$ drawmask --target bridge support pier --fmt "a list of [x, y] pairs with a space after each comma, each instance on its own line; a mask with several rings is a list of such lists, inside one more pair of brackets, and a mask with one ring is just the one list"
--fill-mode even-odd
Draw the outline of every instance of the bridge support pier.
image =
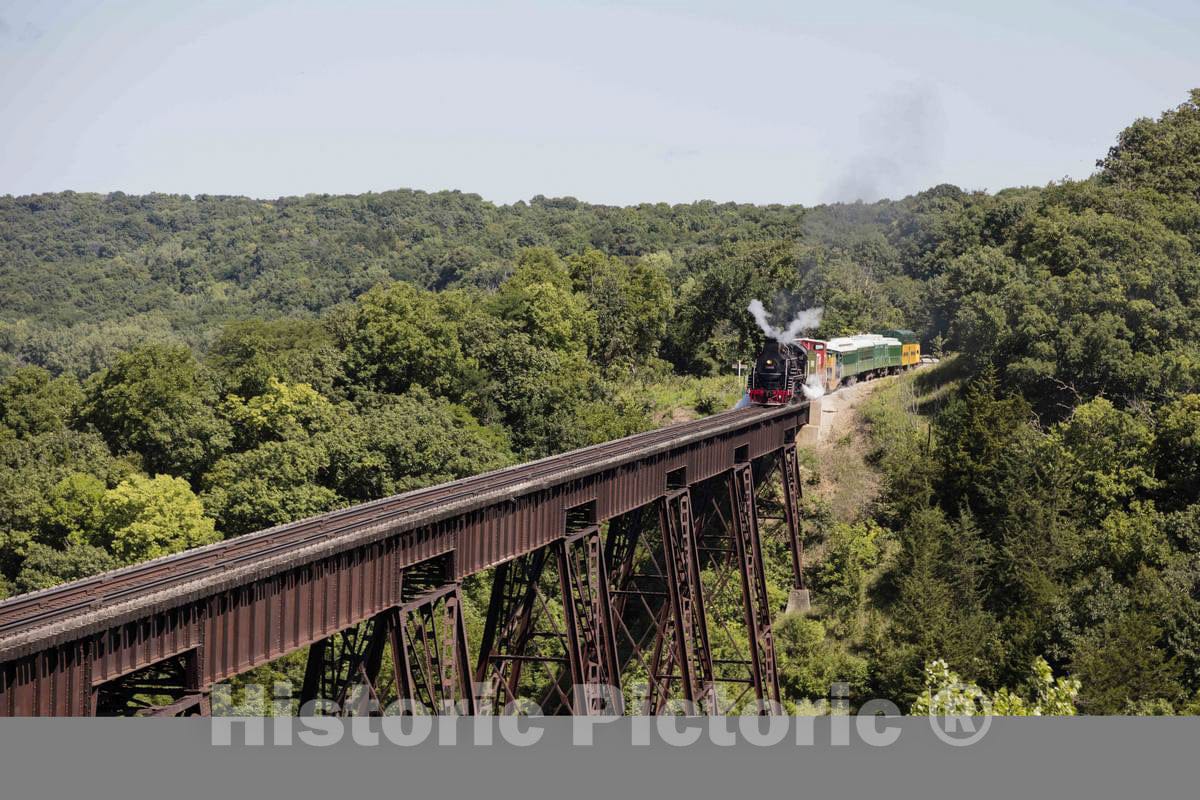
[[[393, 664], [393, 680], [399, 700], [422, 704], [433, 713], [471, 715], [477, 711], [469, 666], [469, 657], [459, 584], [455, 583], [423, 593], [391, 613], [393, 622], [388, 631]], [[409, 713], [414, 709], [402, 708], [402, 712]]]
[[[387, 639], [387, 631], [392, 622], [390, 612], [383, 612], [359, 625], [313, 643], [309, 648], [305, 676], [299, 700], [302, 713], [318, 712], [322, 714], [351, 715], [379, 714], [383, 703], [377, 684], [383, 649]], [[334, 704], [313, 706], [315, 700]]]
[[[669, 702], [677, 699], [691, 713], [735, 713], [751, 689], [760, 713], [775, 713], [781, 706], [772, 627], [773, 610], [769, 602], [758, 521], [754, 467], [746, 461], [711, 481], [686, 489], [673, 490], [655, 504], [658, 527], [644, 526], [641, 509], [611, 521], [605, 549], [612, 567], [613, 624], [622, 645], [619, 651], [621, 662], [647, 678], [647, 690], [640, 713], [656, 714], [671, 710]], [[706, 605], [710, 602], [735, 602], [742, 611], [750, 657], [715, 660]], [[717, 695], [717, 684], [743, 684], [742, 693], [727, 699]], [[720, 619], [717, 626], [728, 638], [728, 648], [744, 649]], [[702, 581], [701, 572], [711, 569], [714, 573]], [[727, 593], [731, 589], [739, 594], [735, 601]]]
[[521, 677], [527, 662], [566, 661], [562, 658], [529, 656], [527, 652], [533, 633], [541, 594], [539, 587], [546, 559], [546, 549], [542, 548], [497, 566], [494, 571], [488, 610], [474, 682], [485, 694], [481, 701], [494, 705], [494, 713], [505, 713], [506, 709], [515, 710], [521, 699]]
[[755, 499], [756, 495], [752, 467], [749, 463], [740, 463], [731, 471], [729, 482], [729, 502], [732, 509], [732, 536], [742, 584], [743, 608], [750, 653], [751, 676], [760, 715], [776, 712], [781, 701], [772, 628], [772, 610], [769, 603]]
[[570, 535], [555, 545], [568, 641], [572, 697], [571, 711], [575, 714], [611, 713], [620, 700], [620, 671], [617, 659], [608, 576], [599, 529], [594, 525]]
[[[522, 677], [530, 665], [539, 668], [538, 678], [549, 681], [538, 703], [545, 713], [593, 714], [610, 712], [619, 702], [620, 678], [613, 627], [608, 577], [598, 525], [591, 524], [537, 551], [496, 567], [487, 619], [475, 679], [499, 714], [519, 709], [522, 692]], [[544, 576], [552, 556], [557, 579], [563, 619], [557, 620], [550, 607]], [[605, 693], [610, 689], [616, 692], [615, 697]]]
[[669, 493], [658, 502], [667, 588], [670, 625], [659, 625], [650, 663], [651, 691], [647, 697], [647, 713], [661, 713], [668, 698], [666, 693], [677, 671], [681, 697], [692, 714], [706, 709], [710, 714], [715, 708], [714, 670], [704, 605], [697, 537], [693, 519], [690, 489], [684, 488]]
[[[428, 569], [415, 574], [411, 591], [401, 576], [406, 603], [385, 610], [360, 625], [314, 643], [309, 647], [308, 662], [300, 700], [301, 710], [346, 715], [380, 715], [394, 700], [400, 703], [394, 710], [398, 713], [472, 714], [476, 711], [468, 662], [469, 658], [459, 585], [455, 581], [429, 587], [426, 580]], [[385, 650], [390, 650], [392, 665], [391, 675], [381, 675]], [[332, 706], [310, 707], [312, 700], [332, 701]]]
[[801, 527], [800, 503], [802, 494], [797, 451], [794, 443], [790, 442], [783, 447], [777, 466], [784, 492], [784, 509], [793, 576], [793, 585], [789, 595], [787, 611], [806, 613], [810, 610], [810, 594], [803, 577], [803, 537]]

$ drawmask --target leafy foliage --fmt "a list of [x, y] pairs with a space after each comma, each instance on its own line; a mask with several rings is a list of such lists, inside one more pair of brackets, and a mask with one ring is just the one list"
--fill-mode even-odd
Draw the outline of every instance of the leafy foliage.
[[916, 699], [910, 712], [915, 715], [969, 716], [984, 713], [1006, 716], [1074, 716], [1076, 712], [1075, 702], [1080, 690], [1079, 681], [1062, 677], [1055, 679], [1051, 668], [1044, 659], [1036, 658], [1033, 664], [1026, 695], [1002, 686], [991, 698], [973, 683], [966, 683], [942, 660], [933, 660], [925, 666], [925, 692]]
[[136, 453], [142, 456], [147, 471], [196, 476], [228, 445], [231, 432], [229, 424], [216, 415], [217, 387], [211, 376], [188, 349], [176, 346], [151, 345], [120, 356], [111, 367], [95, 375], [88, 383], [86, 418], [101, 433], [116, 454]]
[[106, 493], [103, 502], [105, 517], [102, 529], [106, 547], [122, 563], [131, 564], [219, 540], [212, 520], [204, 516], [201, 503], [184, 479], [162, 475], [150, 478], [134, 475]]

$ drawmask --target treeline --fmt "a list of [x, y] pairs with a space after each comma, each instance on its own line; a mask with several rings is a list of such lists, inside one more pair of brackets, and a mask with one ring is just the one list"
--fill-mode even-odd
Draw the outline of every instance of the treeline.
[[[1081, 682], [1080, 709], [1088, 713], [1200, 713], [1200, 512], [1194, 483], [1183, 491], [1173, 478], [1179, 465], [1200, 455], [1200, 441], [1190, 433], [1200, 421], [1200, 397], [1189, 394], [1146, 413], [1125, 410], [1100, 397], [1079, 405], [1061, 422], [1042, 424], [1025, 399], [1002, 388], [991, 366], [978, 375], [962, 376], [962, 363], [954, 362], [882, 391], [867, 404], [866, 417], [877, 449], [871, 454], [885, 476], [884, 491], [865, 520], [837, 523], [818, 502], [809, 509], [811, 545], [825, 552], [812, 577], [824, 612], [824, 623], [849, 652], [861, 658], [859, 695], [914, 700], [921, 693], [923, 667], [942, 658], [956, 674], [985, 688], [1022, 686], [1039, 658]], [[940, 408], [920, 424], [900, 409], [926, 404]], [[944, 380], [965, 379], [964, 390], [945, 394]]]
[[779, 311], [825, 303], [828, 334], [852, 333], [867, 325], [917, 326], [931, 338], [945, 333], [945, 322], [931, 317], [927, 283], [942, 262], [970, 246], [957, 232], [1014, 201], [944, 186], [902, 201], [814, 208], [698, 203], [684, 205], [648, 204], [625, 208], [591, 205], [564, 197], [498, 206], [466, 193], [399, 191], [353, 196], [312, 196], [265, 201], [234, 197], [63, 193], [0, 199], [0, 374], [26, 363], [82, 378], [110, 364], [116, 354], [149, 341], [179, 343], [207, 352], [228, 322], [248, 319], [315, 318], [349, 304], [376, 285], [400, 280], [431, 291], [453, 288], [495, 291], [513, 273], [524, 249], [545, 247], [566, 258], [596, 251], [631, 266], [645, 263], [668, 280], [675, 311], [662, 352], [679, 368], [693, 372], [727, 367], [753, 330], [742, 311], [754, 295]]
[[1197, 91], [1182, 107], [1126, 129], [1090, 179], [988, 194], [943, 185], [901, 201], [814, 208], [703, 203], [612, 208], [557, 198], [499, 207], [466, 194], [408, 192], [256, 201], [243, 198], [58, 194], [0, 200], [0, 594], [27, 590], [344, 505], [627, 434], [656, 424], [652, 396], [664, 382], [728, 373], [732, 362], [752, 356], [760, 337], [745, 307], [755, 297], [780, 312], [823, 305], [822, 336], [896, 325], [918, 329], [927, 352], [957, 351], [962, 387], [925, 429], [904, 431], [879, 446], [885, 493], [869, 519], [834, 527], [815, 517], [812, 534], [827, 555], [814, 571], [821, 619], [783, 622], [784, 677], [795, 696], [819, 696], [826, 679], [852, 671], [855, 690], [911, 701], [929, 661], [991, 689], [1024, 681], [1036, 656], [1081, 678], [1089, 711], [1179, 711], [1194, 708], [1200, 680], [1200, 101]]
[[115, 353], [148, 339], [176, 341], [206, 350], [226, 321], [249, 318], [312, 317], [354, 299], [380, 283], [400, 281], [435, 290], [456, 286], [496, 289], [513, 271], [524, 248], [547, 247], [562, 255], [579, 255], [593, 248], [633, 263], [648, 254], [682, 255], [701, 248], [740, 242], [790, 241], [799, 236], [802, 208], [705, 203], [672, 207], [664, 204], [625, 208], [593, 206], [570, 199], [537, 199], [500, 207], [469, 194], [395, 191], [357, 196], [311, 196], [266, 202], [237, 197], [96, 195], [69, 193], [0, 199], [0, 296], [4, 296], [0, 345], [11, 363], [30, 363], [83, 376], [106, 365]]

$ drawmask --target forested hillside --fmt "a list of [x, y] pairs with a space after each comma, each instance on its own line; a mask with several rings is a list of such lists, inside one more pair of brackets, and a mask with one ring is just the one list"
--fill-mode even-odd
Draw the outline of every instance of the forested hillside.
[[823, 305], [823, 337], [893, 325], [918, 329], [926, 351], [958, 353], [939, 377], [919, 377], [914, 397], [941, 382], [949, 396], [898, 413], [881, 405], [870, 419], [883, 492], [857, 519], [834, 522], [818, 507], [810, 508], [817, 617], [782, 621], [779, 636], [793, 701], [822, 696], [825, 679], [850, 679], [856, 699], [876, 694], [911, 703], [932, 659], [988, 689], [1022, 686], [1038, 658], [1081, 681], [1080, 709], [1096, 713], [1200, 710], [1200, 93], [1178, 108], [1125, 129], [1089, 179], [985, 194], [942, 185], [900, 201], [812, 208], [706, 203], [603, 208], [565, 198], [497, 206], [470, 194], [409, 192], [279, 199], [61, 194], [0, 199], [0, 597], [334, 508], [652, 427], [685, 401], [702, 414], [726, 407], [730, 364], [756, 351], [757, 327], [745, 308], [756, 297], [779, 313]]
[[147, 341], [181, 343], [206, 352], [229, 320], [315, 317], [347, 305], [375, 285], [399, 280], [427, 289], [494, 290], [512, 274], [524, 249], [544, 246], [562, 257], [595, 251], [651, 270], [672, 285], [672, 308], [679, 306], [664, 350], [695, 371], [706, 354], [728, 359], [727, 336], [753, 331], [735, 301], [757, 290], [780, 308], [828, 301], [830, 331], [849, 330], [870, 322], [926, 322], [922, 283], [933, 273], [928, 263], [946, 224], [962, 227], [997, 204], [996, 199], [944, 186], [901, 202], [815, 208], [701, 203], [678, 206], [651, 204], [628, 208], [596, 206], [563, 197], [499, 207], [470, 194], [403, 191], [354, 196], [314, 196], [265, 201], [228, 197], [65, 193], [0, 199], [0, 336], [5, 370], [26, 362], [82, 377], [109, 364], [116, 353]]

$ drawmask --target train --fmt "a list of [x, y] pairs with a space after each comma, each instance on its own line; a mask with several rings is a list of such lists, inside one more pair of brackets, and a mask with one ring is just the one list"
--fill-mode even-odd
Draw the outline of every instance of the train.
[[788, 341], [767, 339], [747, 378], [747, 392], [749, 403], [756, 405], [785, 405], [833, 391], [844, 385], [852, 385], [858, 381], [900, 373], [914, 368], [921, 363], [920, 341], [913, 331], [902, 329], [891, 329], [873, 333], [868, 333], [825, 340], [798, 338]]

